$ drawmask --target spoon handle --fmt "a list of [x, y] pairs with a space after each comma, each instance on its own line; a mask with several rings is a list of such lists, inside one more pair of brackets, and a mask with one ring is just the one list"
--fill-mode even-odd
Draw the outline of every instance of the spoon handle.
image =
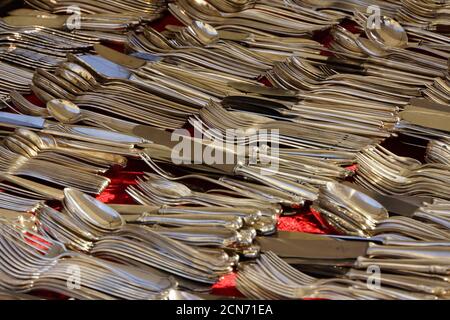
[[304, 198], [310, 200], [314, 200], [317, 198], [317, 194], [307, 189], [304, 185], [278, 177], [268, 175], [260, 174], [259, 170], [248, 167], [239, 166], [235, 169], [235, 173], [255, 180], [265, 185], [272, 186], [278, 189], [284, 190], [293, 194]]

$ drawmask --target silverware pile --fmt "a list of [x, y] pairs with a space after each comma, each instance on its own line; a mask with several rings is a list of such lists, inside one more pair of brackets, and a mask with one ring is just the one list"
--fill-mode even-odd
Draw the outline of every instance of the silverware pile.
[[434, 31], [441, 31], [448, 32], [449, 5], [445, 2], [438, 2], [426, 1], [422, 2], [411, 0], [402, 1], [401, 6], [396, 14], [396, 18], [402, 23], [415, 26], [422, 29]]
[[[4, 258], [1, 268], [2, 281], [0, 285], [0, 289], [21, 293], [26, 293], [36, 289], [49, 290], [71, 297], [79, 299], [144, 299], [162, 299], [167, 297], [176, 284], [169, 278], [159, 276], [144, 270], [109, 262], [68, 250], [62, 244], [42, 235], [33, 233], [29, 230], [24, 231], [14, 225], [0, 224], [1, 231], [0, 240], [0, 249]], [[71, 273], [73, 269], [79, 274], [83, 274], [82, 282], [74, 282], [73, 286], [80, 286], [76, 291], [68, 287], [68, 279]], [[12, 268], [15, 272], [9, 272]]]
[[434, 163], [423, 164], [416, 159], [405, 157], [401, 157], [379, 146], [375, 146], [366, 149], [357, 155], [358, 163], [358, 174], [356, 177], [356, 181], [366, 188], [380, 193], [389, 195], [430, 196], [445, 199], [450, 199], [449, 180], [450, 169], [446, 164]]
[[[249, 0], [103, 1], [27, 0], [28, 7], [14, 10], [0, 20], [0, 109], [0, 196], [0, 254], [5, 257], [0, 267], [0, 296], [28, 299], [37, 288], [77, 299], [200, 299], [194, 292], [210, 292], [210, 286], [235, 269], [238, 273], [237, 288], [250, 299], [445, 299], [449, 297], [450, 179], [450, 115], [448, 4], [433, 1], [335, 0]], [[298, 208], [311, 206], [317, 219], [336, 233], [293, 245], [295, 234], [283, 239], [276, 227], [281, 216], [299, 213]], [[112, 167], [125, 167], [130, 161], [145, 166], [143, 175], [125, 190], [136, 204], [108, 206], [91, 196], [100, 194], [112, 182], [105, 176]], [[223, 154], [235, 162], [228, 164], [197, 162], [194, 155], [174, 155], [180, 137], [197, 151]], [[394, 141], [425, 151], [424, 162], [391, 150], [387, 146]], [[182, 24], [157, 31], [148, 24], [162, 16], [167, 8]], [[381, 286], [368, 286], [368, 269], [375, 265], [381, 270]], [[67, 285], [67, 270], [77, 270], [84, 277], [75, 289]], [[45, 104], [43, 108], [27, 100], [31, 92]], [[102, 45], [124, 44], [126, 54]], [[81, 21], [75, 30], [69, 24], [75, 17]], [[57, 210], [49, 206], [55, 199], [62, 204]], [[373, 19], [374, 5], [382, 15]], [[237, 134], [231, 140], [226, 134], [231, 130]]]
[[0, 62], [0, 98], [5, 99], [7, 98], [8, 94], [11, 90], [16, 90], [23, 93], [30, 93], [30, 85], [32, 82], [33, 73], [28, 70], [11, 65], [6, 63]]
[[0, 20], [0, 32], [2, 36], [0, 51], [0, 60], [26, 68], [33, 69], [37, 68], [54, 69], [58, 63], [64, 61], [67, 53], [72, 53], [89, 52], [92, 48], [93, 43], [99, 41], [94, 38], [86, 36], [77, 36], [65, 31], [61, 31], [46, 27], [26, 26], [10, 26], [7, 22]]
[[130, 13], [139, 14], [145, 17], [147, 15], [151, 16], [151, 14], [161, 12], [164, 8], [165, 0], [154, 0], [150, 1], [146, 0], [138, 0], [134, 1], [126, 0], [122, 0], [104, 1], [104, 0], [88, 2], [84, 1], [71, 1], [59, 0], [55, 1], [43, 0], [25, 0], [29, 5], [37, 9], [45, 10], [54, 13], [67, 13], [67, 9], [72, 6], [78, 6], [81, 10], [81, 12], [91, 14], [109, 13], [117, 18], [117, 14], [124, 13]]
[[441, 140], [443, 141], [435, 140], [431, 140], [427, 146], [426, 158], [427, 162], [432, 163], [441, 163], [446, 165], [450, 165], [450, 144], [448, 140]]
[[379, 222], [389, 217], [385, 208], [368, 196], [356, 190], [342, 184], [336, 183], [329, 183], [321, 189], [318, 199], [314, 204], [312, 208], [320, 213], [333, 228], [344, 234], [359, 236], [370, 236], [372, 231], [374, 230]]
[[313, 10], [305, 12], [291, 10], [285, 6], [284, 1], [245, 1], [237, 5], [231, 1], [226, 5], [221, 4], [219, 0], [209, 1], [203, 0], [199, 1], [187, 0], [181, 0], [169, 4], [169, 9], [171, 13], [181, 21], [186, 24], [193, 20], [200, 20], [215, 26], [221, 26], [226, 25], [230, 27], [226, 30], [246, 31], [249, 30], [255, 34], [264, 33], [294, 36], [301, 36], [318, 30], [322, 30], [334, 24], [338, 24], [338, 19], [343, 16], [336, 13], [336, 16], [330, 14], [318, 13]]
[[[393, 300], [397, 299], [408, 300], [429, 300], [444, 299], [448, 297], [449, 283], [437, 275], [430, 274], [430, 279], [425, 279], [411, 275], [388, 274], [390, 265], [396, 270], [404, 266], [394, 259], [369, 259], [361, 257], [358, 261], [356, 267], [366, 268], [375, 265], [383, 265], [383, 271], [382, 278], [383, 286], [368, 286], [367, 281], [369, 276], [367, 272], [356, 269], [331, 271], [332, 277], [324, 279], [316, 278], [302, 272], [291, 266], [270, 251], [261, 256], [255, 263], [246, 265], [238, 272], [237, 287], [248, 296], [254, 299], [262, 299], [266, 300], [277, 299], [298, 299], [311, 298], [345, 300]], [[448, 272], [448, 267], [435, 265], [436, 270]], [[417, 264], [415, 268], [420, 269], [421, 265]], [[408, 261], [404, 268], [408, 269]]]

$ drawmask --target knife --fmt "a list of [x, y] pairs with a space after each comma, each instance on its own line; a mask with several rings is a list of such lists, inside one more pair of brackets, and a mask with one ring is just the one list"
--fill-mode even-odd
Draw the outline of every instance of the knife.
[[405, 110], [410, 111], [433, 111], [445, 113], [450, 113], [450, 107], [449, 105], [441, 104], [422, 98], [412, 98], [409, 103], [409, 105], [407, 105]]
[[266, 116], [282, 116], [286, 118], [295, 118], [296, 116], [286, 114], [284, 111], [289, 111], [298, 99], [296, 98], [282, 102], [279, 100], [274, 100], [267, 97], [256, 97], [245, 95], [240, 96], [228, 96], [224, 98], [221, 103], [226, 109], [231, 110], [236, 110], [250, 112], [254, 112]]
[[400, 113], [401, 118], [413, 124], [425, 127], [443, 131], [450, 132], [450, 114], [443, 113], [439, 113], [435, 111], [404, 111]]
[[222, 100], [222, 104], [227, 107], [239, 108], [240, 105], [247, 105], [252, 106], [258, 108], [265, 108], [275, 110], [290, 110], [295, 103], [293, 102], [281, 102], [281, 101], [263, 97], [255, 97], [244, 95], [239, 96], [227, 96]]
[[234, 88], [243, 92], [260, 94], [261, 95], [270, 96], [280, 98], [296, 98], [297, 92], [292, 90], [287, 90], [279, 88], [269, 87], [266, 86], [249, 84], [237, 81], [232, 81], [227, 83], [230, 86]]
[[136, 57], [124, 54], [108, 47], [104, 46], [100, 44], [94, 44], [94, 48], [98, 55], [104, 58], [117, 64], [128, 68], [133, 70], [138, 69], [146, 65], [147, 61]]
[[0, 112], [0, 123], [3, 123], [20, 127], [26, 127], [36, 129], [45, 129], [41, 132], [64, 136], [75, 136], [80, 140], [86, 140], [86, 139], [98, 141], [120, 144], [128, 144], [132, 145], [142, 143], [145, 141], [135, 136], [125, 134], [112, 131], [85, 126], [71, 125], [63, 125], [51, 122], [41, 117], [16, 114], [5, 112]]
[[121, 65], [115, 63], [101, 56], [97, 55], [83, 55], [77, 56], [75, 60], [73, 55], [68, 61], [79, 63], [84, 67], [90, 72], [98, 78], [103, 79], [129, 79], [132, 74], [128, 69]]
[[261, 248], [261, 252], [273, 252], [282, 258], [297, 259], [339, 260], [355, 259], [361, 256], [365, 256], [368, 248], [368, 243], [360, 241], [342, 241], [328, 238], [324, 236], [304, 233], [279, 231], [276, 235], [269, 237], [257, 237], [257, 242]]
[[279, 232], [277, 235], [269, 237], [258, 237], [257, 241], [261, 248], [261, 252], [266, 252], [271, 251], [283, 258], [298, 259], [341, 260], [352, 259], [356, 259], [361, 256], [388, 258], [428, 259], [431, 261], [446, 261], [450, 263], [450, 250], [448, 250], [449, 242], [436, 243], [432, 242], [400, 241], [384, 239], [382, 245], [376, 244], [369, 239], [365, 239], [362, 241], [347, 241], [331, 239], [324, 235], [318, 235], [293, 232]]
[[50, 18], [54, 16], [54, 15], [48, 12], [44, 11], [31, 9], [25, 8], [18, 8], [20, 9], [15, 9], [8, 12], [8, 15], [11, 16], [28, 16], [41, 17], [45, 18], [48, 17]]

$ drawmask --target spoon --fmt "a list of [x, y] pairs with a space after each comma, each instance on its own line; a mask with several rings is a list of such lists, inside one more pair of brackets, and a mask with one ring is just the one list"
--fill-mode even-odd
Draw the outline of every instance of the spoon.
[[59, 121], [63, 123], [69, 124], [73, 124], [81, 120], [82, 120], [82, 113], [79, 107], [71, 101], [59, 99], [55, 99], [50, 101], [46, 104], [49, 114], [54, 118]]
[[251, 34], [247, 33], [235, 32], [222, 30], [218, 30], [211, 25], [204, 22], [199, 21], [195, 20], [189, 28], [194, 31], [197, 39], [205, 45], [206, 45], [219, 41], [217, 40], [222, 40], [243, 41], [251, 39]]
[[47, 109], [50, 115], [61, 123], [68, 124], [73, 124], [82, 121], [86, 121], [98, 126], [99, 125], [108, 129], [125, 133], [131, 133], [134, 128], [137, 124], [119, 119], [114, 118], [86, 110], [82, 110], [74, 103], [68, 100], [58, 99], [54, 99], [47, 102]]
[[59, 65], [61, 69], [62, 68], [72, 72], [76, 74], [86, 81], [87, 82], [93, 87], [99, 86], [98, 85], [98, 83], [93, 75], [86, 69], [77, 63], [66, 61]]
[[[395, 20], [389, 17], [383, 16], [380, 21], [380, 26], [378, 29], [375, 25], [375, 19], [370, 24], [366, 23], [364, 25], [364, 30], [367, 36], [374, 44], [381, 49], [379, 57], [388, 56], [397, 53], [403, 53], [400, 51], [396, 51], [391, 53], [388, 49], [392, 50], [397, 49], [406, 49], [410, 48], [419, 49], [432, 54], [433, 56], [409, 52], [403, 52], [404, 55], [409, 55], [417, 56], [418, 60], [421, 57], [420, 61], [425, 60], [424, 63], [428, 59], [435, 60], [437, 65], [441, 59], [435, 58], [434, 55], [446, 58], [446, 54], [440, 51], [430, 48], [419, 43], [412, 44], [408, 42], [408, 34], [404, 28]], [[445, 61], [437, 66], [444, 69], [445, 69]]]
[[[267, 205], [266, 201], [261, 201], [254, 199], [239, 199], [234, 197], [210, 194], [193, 191], [184, 184], [162, 178], [159, 176], [152, 174], [147, 175], [148, 180], [144, 182], [143, 180], [139, 179], [138, 189], [131, 187], [126, 191], [139, 202], [144, 204], [151, 198], [160, 204], [181, 204], [186, 202], [199, 204], [203, 206], [210, 206], [212, 205], [230, 207], [229, 206], [255, 207], [260, 208]], [[145, 198], [141, 198], [143, 194]]]
[[[34, 158], [39, 156], [43, 160], [46, 154], [40, 155], [40, 150], [31, 142], [26, 138], [16, 135], [18, 136], [9, 136], [5, 138], [4, 142], [7, 147], [12, 151], [21, 155], [28, 158]], [[68, 168], [72, 168], [77, 170], [95, 173], [104, 172], [108, 169], [108, 163], [100, 163], [104, 166], [101, 167], [88, 165], [86, 162], [81, 162], [77, 159], [82, 158], [82, 156], [72, 152], [72, 154], [69, 150], [66, 154], [75, 156], [73, 157], [68, 157], [64, 156], [60, 157], [56, 157], [56, 155], [52, 154], [49, 159], [51, 161], [65, 166]], [[84, 158], [89, 160], [91, 159], [87, 154]]]
[[406, 32], [404, 28], [395, 20], [391, 18], [383, 15], [380, 19], [380, 27], [376, 26], [376, 20], [371, 18], [371, 23], [366, 24], [365, 29], [366, 34], [369, 39], [381, 47], [394, 48], [404, 48], [408, 46], [408, 37]]
[[97, 229], [108, 231], [115, 231], [120, 229], [125, 225], [125, 221], [119, 213], [107, 205], [96, 199], [76, 189], [66, 188], [64, 191], [65, 197], [64, 204], [70, 213], [89, 225]]
[[[403, 59], [411, 60], [418, 62], [422, 65], [428, 66], [439, 69], [446, 69], [446, 65], [445, 60], [441, 58], [431, 57], [428, 55], [416, 52], [405, 50], [411, 48], [422, 49], [420, 50], [428, 51], [433, 50], [422, 46], [408, 46], [407, 39], [406, 40], [406, 45], [396, 46], [390, 46], [395, 42], [386, 37], [388, 40], [382, 43], [380, 41], [382, 40], [375, 40], [374, 37], [369, 35], [371, 31], [367, 26], [365, 29], [368, 39], [353, 34], [349, 32], [345, 32], [346, 41], [347, 43], [352, 41], [360, 50], [370, 57], [366, 61], [378, 63], [381, 61], [373, 60], [370, 59], [385, 58], [395, 55]], [[335, 36], [339, 34], [343, 35], [344, 28], [340, 27], [339, 32], [335, 32]], [[400, 66], [394, 66], [395, 69]], [[348, 43], [347, 46], [351, 46]], [[405, 70], [402, 67], [401, 70]]]
[[39, 107], [30, 102], [19, 92], [15, 90], [14, 90], [9, 93], [11, 101], [15, 107], [21, 113], [34, 116], [48, 117], [48, 111], [44, 108]]
[[5, 138], [3, 142], [8, 149], [20, 155], [25, 157], [30, 158], [37, 156], [38, 153], [26, 144], [15, 137], [9, 136]]
[[187, 29], [194, 37], [204, 45], [206, 45], [217, 42], [220, 39], [217, 30], [210, 25], [206, 23], [199, 21], [195, 20]]
[[189, 1], [189, 3], [193, 8], [193, 9], [197, 10], [202, 13], [207, 15], [219, 17], [223, 17], [220, 11], [215, 7], [205, 0], [195, 0], [193, 1]]
[[378, 223], [389, 217], [386, 209], [379, 203], [365, 194], [357, 190], [342, 184], [336, 182], [332, 182], [321, 188], [319, 198], [315, 203], [314, 208], [324, 216], [328, 223], [345, 234], [351, 234], [364, 236], [368, 236], [375, 228]]

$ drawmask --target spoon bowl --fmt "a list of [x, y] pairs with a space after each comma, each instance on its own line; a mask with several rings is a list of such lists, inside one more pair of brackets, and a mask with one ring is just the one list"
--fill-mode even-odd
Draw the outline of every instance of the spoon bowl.
[[107, 205], [96, 199], [76, 189], [66, 188], [64, 191], [65, 197], [64, 204], [71, 214], [75, 216], [85, 223], [97, 229], [105, 231], [117, 231], [125, 225], [125, 221], [119, 213]]
[[158, 177], [154, 177], [154, 179], [150, 179], [147, 181], [148, 185], [162, 193], [168, 195], [172, 197], [188, 197], [192, 195], [192, 191], [186, 186], [180, 183], [164, 179]]
[[191, 31], [192, 29], [195, 34], [196, 38], [204, 45], [206, 45], [217, 42], [220, 39], [219, 34], [217, 30], [209, 24], [199, 21], [195, 20], [191, 26]]
[[357, 190], [347, 186], [339, 183], [334, 182], [326, 184], [327, 191], [335, 195], [350, 206], [360, 212], [364, 215], [369, 216], [376, 221], [381, 221], [385, 219], [389, 218], [388, 212], [380, 203], [363, 193]]
[[76, 105], [70, 101], [66, 100], [59, 99], [55, 99], [47, 102], [47, 109], [52, 117], [59, 121], [63, 123], [72, 124], [78, 122], [82, 116], [80, 108]]
[[380, 20], [380, 24], [379, 28], [376, 24], [375, 18], [368, 24], [365, 29], [366, 34], [369, 39], [382, 47], [393, 48], [402, 48], [407, 47], [408, 43], [408, 37], [406, 32], [404, 28], [395, 20], [389, 17], [383, 16]]
[[360, 37], [355, 41], [358, 47], [365, 53], [370, 56], [379, 57], [385, 57], [389, 55], [389, 53], [388, 53], [379, 46], [374, 43], [374, 42], [370, 40], [365, 38]]

